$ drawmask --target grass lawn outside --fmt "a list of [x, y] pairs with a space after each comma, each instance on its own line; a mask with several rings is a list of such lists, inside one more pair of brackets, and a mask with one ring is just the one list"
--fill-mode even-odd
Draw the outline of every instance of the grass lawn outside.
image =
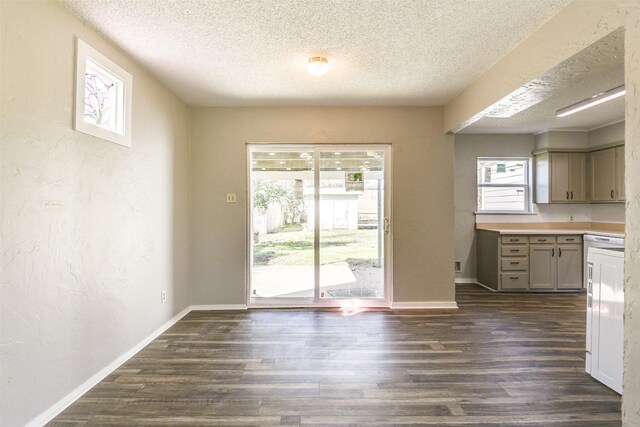
[[[312, 265], [314, 261], [314, 233], [298, 224], [291, 224], [276, 232], [260, 236], [260, 242], [254, 244], [254, 265], [258, 266], [275, 265]], [[364, 230], [320, 230], [320, 260], [322, 265], [345, 263], [352, 265], [375, 267], [378, 260], [378, 229], [366, 229]]]
[[[323, 298], [384, 298], [384, 269], [378, 265], [378, 229], [363, 229], [361, 230], [321, 230], [320, 235], [321, 244], [320, 249], [320, 293]], [[291, 297], [308, 298], [313, 296], [314, 240], [314, 233], [299, 224], [291, 224], [275, 232], [259, 236], [259, 242], [254, 244], [254, 262], [252, 274], [252, 285], [255, 296], [276, 297]]]

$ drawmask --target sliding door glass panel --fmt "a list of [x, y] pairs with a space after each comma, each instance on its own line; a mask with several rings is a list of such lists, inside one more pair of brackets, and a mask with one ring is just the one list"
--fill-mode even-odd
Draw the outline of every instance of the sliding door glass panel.
[[253, 148], [250, 153], [251, 217], [251, 298], [311, 298], [315, 297], [314, 242], [314, 195], [313, 148], [279, 149], [272, 149]]
[[319, 252], [320, 267], [319, 276], [319, 297], [325, 299], [332, 298], [383, 299], [385, 290], [384, 257], [384, 150], [373, 150], [334, 149], [320, 150], [319, 195]]

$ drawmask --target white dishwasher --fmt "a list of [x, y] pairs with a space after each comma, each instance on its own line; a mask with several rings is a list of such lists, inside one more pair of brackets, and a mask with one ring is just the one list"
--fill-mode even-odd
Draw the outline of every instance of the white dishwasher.
[[623, 354], [624, 334], [623, 322], [624, 306], [624, 249], [590, 248], [588, 253], [587, 272], [587, 300], [586, 351], [585, 370], [593, 377], [622, 395]]

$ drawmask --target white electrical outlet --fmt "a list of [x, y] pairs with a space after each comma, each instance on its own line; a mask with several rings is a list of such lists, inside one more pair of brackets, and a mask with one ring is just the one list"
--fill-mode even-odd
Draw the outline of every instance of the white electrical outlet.
[[226, 196], [226, 202], [229, 203], [235, 203], [237, 202], [236, 193], [227, 193]]
[[161, 303], [165, 303], [167, 298], [166, 291], [161, 291]]

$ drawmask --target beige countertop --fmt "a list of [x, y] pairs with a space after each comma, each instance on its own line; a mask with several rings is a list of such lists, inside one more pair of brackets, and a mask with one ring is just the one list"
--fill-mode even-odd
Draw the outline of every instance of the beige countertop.
[[587, 234], [610, 237], [621, 238], [625, 238], [624, 228], [624, 224], [614, 223], [592, 222], [584, 222], [582, 223], [476, 223], [476, 229], [508, 235], [583, 235]]
[[609, 231], [602, 231], [591, 229], [509, 229], [489, 228], [485, 228], [479, 225], [476, 229], [481, 230], [495, 232], [505, 235], [520, 235], [524, 234], [529, 235], [582, 235], [587, 234], [610, 237], [622, 238], [626, 237], [624, 233]]

